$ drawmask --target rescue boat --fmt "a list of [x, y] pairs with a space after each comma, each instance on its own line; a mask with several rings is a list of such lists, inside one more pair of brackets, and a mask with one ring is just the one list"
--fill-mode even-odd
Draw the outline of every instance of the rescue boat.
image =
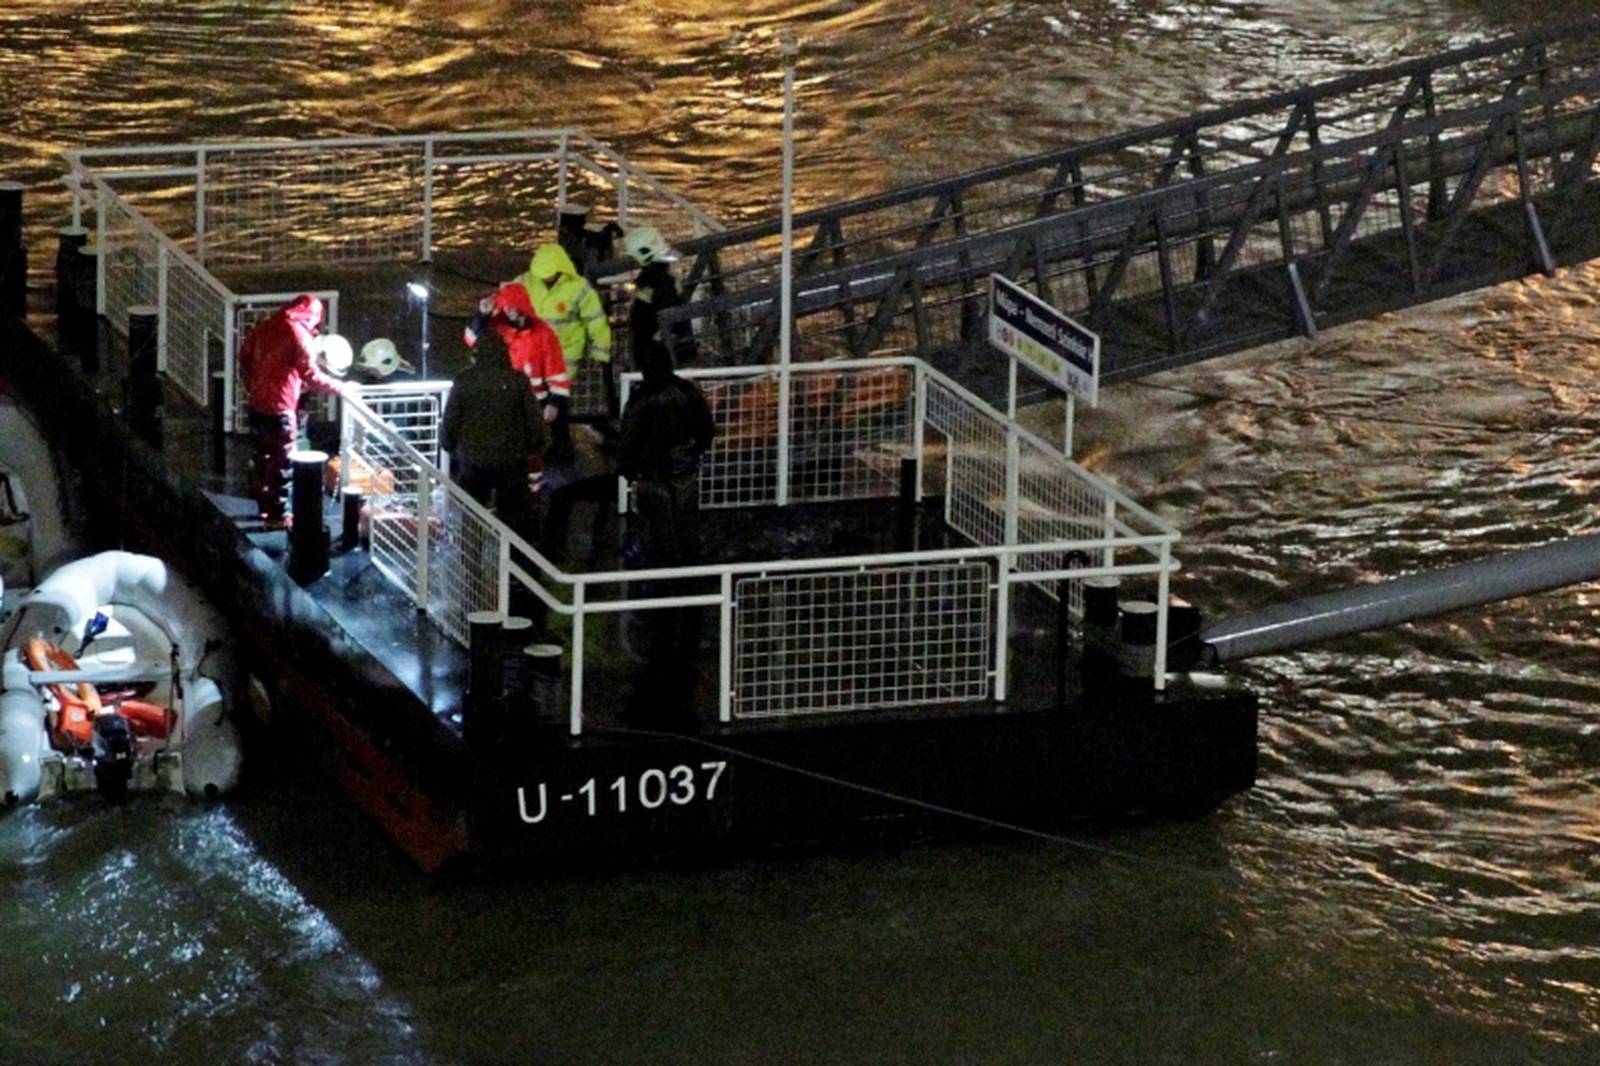
[[0, 622], [3, 667], [0, 671], [0, 802], [9, 807], [65, 793], [91, 791], [119, 800], [132, 791], [164, 790], [211, 798], [236, 784], [241, 763], [238, 733], [228, 714], [226, 694], [233, 690], [234, 664], [222, 620], [193, 587], [155, 557], [113, 550], [67, 563], [20, 597]]

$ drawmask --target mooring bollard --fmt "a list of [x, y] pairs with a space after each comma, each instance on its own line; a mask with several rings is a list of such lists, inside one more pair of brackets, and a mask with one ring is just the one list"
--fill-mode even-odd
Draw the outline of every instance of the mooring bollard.
[[500, 638], [503, 691], [508, 712], [512, 706], [523, 707], [526, 701], [526, 679], [521, 651], [533, 638], [533, 624], [530, 618], [513, 615], [504, 619]]
[[327, 573], [329, 568], [330, 538], [322, 510], [324, 472], [328, 458], [327, 453], [315, 449], [290, 452], [291, 472], [289, 554], [286, 569], [293, 580], [302, 585], [308, 584]]
[[364, 506], [364, 494], [360, 487], [353, 485], [348, 485], [343, 488], [341, 496], [341, 524], [340, 547], [343, 551], [354, 551], [361, 543], [360, 530], [362, 510]]
[[63, 323], [64, 333], [79, 347], [83, 371], [91, 375], [100, 371], [98, 299], [100, 263], [103, 251], [91, 241], [78, 248], [79, 261], [73, 271], [74, 291], [74, 307], [72, 319]]
[[226, 399], [226, 373], [220, 369], [210, 373], [208, 392], [208, 408], [210, 416], [210, 455], [213, 472], [219, 474], [226, 473], [226, 437], [227, 413], [225, 409]]
[[900, 462], [899, 488], [896, 515], [896, 549], [903, 552], [915, 551], [916, 541], [916, 524], [917, 460], [913, 457], [903, 457]]
[[469, 643], [469, 664], [468, 687], [462, 707], [463, 730], [469, 742], [478, 743], [494, 731], [490, 728], [503, 695], [504, 673], [501, 658], [501, 630], [502, 616], [495, 612], [481, 611], [468, 613]]
[[535, 643], [524, 648], [526, 685], [530, 704], [536, 718], [561, 721], [564, 717], [562, 690], [564, 648], [558, 643]]
[[1141, 600], [1130, 600], [1120, 604], [1120, 647], [1118, 653], [1119, 672], [1125, 677], [1139, 679], [1153, 678], [1158, 610], [1157, 603]]
[[1121, 583], [1119, 578], [1107, 575], [1087, 578], [1083, 581], [1082, 653], [1080, 661], [1082, 682], [1085, 691], [1102, 691], [1114, 685], [1118, 676], [1119, 618], [1118, 595]]
[[23, 206], [22, 201], [24, 186], [19, 182], [3, 181], [0, 185], [0, 317], [22, 317], [26, 308], [27, 250], [22, 239]]
[[88, 240], [88, 230], [80, 226], [67, 226], [58, 229], [58, 245], [55, 266], [56, 290], [56, 309], [61, 328], [65, 329], [78, 312], [77, 298], [79, 285], [78, 276], [86, 262], [80, 253]]
[[125, 382], [125, 413], [131, 427], [154, 446], [160, 447], [162, 397], [159, 376], [159, 309], [152, 305], [136, 305], [128, 308], [128, 373]]

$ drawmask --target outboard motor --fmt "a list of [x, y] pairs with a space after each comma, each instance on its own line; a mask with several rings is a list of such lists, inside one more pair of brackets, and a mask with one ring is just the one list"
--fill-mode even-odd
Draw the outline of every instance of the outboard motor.
[[127, 797], [133, 766], [133, 737], [128, 721], [118, 714], [101, 714], [95, 718], [93, 740], [93, 764], [97, 791], [109, 800], [120, 801]]

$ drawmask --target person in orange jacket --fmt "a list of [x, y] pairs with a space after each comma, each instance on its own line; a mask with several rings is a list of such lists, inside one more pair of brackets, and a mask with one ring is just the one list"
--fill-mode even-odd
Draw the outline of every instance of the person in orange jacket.
[[285, 493], [289, 457], [300, 434], [299, 402], [305, 389], [342, 396], [344, 384], [321, 371], [315, 362], [316, 334], [324, 319], [323, 302], [315, 295], [303, 294], [258, 323], [246, 336], [239, 352], [239, 366], [246, 391], [247, 417], [253, 444], [253, 490], [260, 519], [271, 528], [285, 525]]
[[571, 398], [572, 387], [559, 339], [553, 329], [535, 311], [526, 288], [521, 283], [513, 282], [503, 285], [479, 303], [479, 313], [469, 323], [464, 333], [465, 344], [472, 349], [485, 328], [492, 328], [506, 343], [510, 364], [527, 378], [537, 400], [545, 406], [545, 422], [553, 422], [565, 414]]

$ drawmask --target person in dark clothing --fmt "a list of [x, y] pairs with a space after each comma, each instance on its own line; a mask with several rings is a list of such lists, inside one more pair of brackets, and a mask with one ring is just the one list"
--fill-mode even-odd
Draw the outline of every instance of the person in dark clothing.
[[642, 559], [647, 567], [683, 566], [696, 562], [699, 554], [697, 476], [700, 459], [712, 442], [716, 425], [700, 388], [675, 374], [664, 348], [647, 352], [639, 365], [644, 379], [634, 391], [624, 412], [619, 443], [618, 472], [635, 485], [635, 501], [641, 536]]
[[472, 363], [455, 376], [442, 420], [439, 440], [452, 462], [451, 478], [479, 503], [493, 507], [501, 521], [525, 539], [533, 537], [529, 461], [547, 446], [547, 430], [539, 405], [525, 377], [511, 366], [504, 340], [491, 330], [479, 338]]
[[314, 295], [302, 294], [257, 324], [244, 339], [237, 357], [246, 392], [247, 416], [252, 439], [252, 482], [259, 518], [267, 528], [282, 528], [286, 523], [284, 495], [290, 456], [302, 429], [299, 405], [305, 389], [342, 396], [345, 385], [322, 371], [317, 364], [317, 333], [324, 320], [324, 303]]
[[[640, 367], [644, 380], [631, 396], [622, 420], [617, 471], [633, 483], [638, 566], [646, 569], [692, 565], [700, 560], [697, 477], [700, 460], [714, 438], [716, 423], [698, 386], [674, 374], [670, 359], [662, 348], [648, 355]], [[696, 663], [702, 618], [699, 607], [645, 610], [645, 667], [628, 712], [635, 721], [666, 727], [694, 728], [692, 699], [696, 683]], [[672, 583], [650, 582], [640, 592], [645, 598], [684, 591]]]
[[[643, 367], [646, 358], [653, 353], [667, 350], [667, 338], [662, 332], [660, 317], [662, 313], [684, 303], [667, 259], [669, 249], [658, 231], [651, 227], [640, 227], [629, 232], [624, 243], [628, 254], [642, 266], [635, 278], [633, 300], [629, 309], [630, 352], [635, 367]], [[679, 366], [692, 361], [698, 355], [689, 322], [674, 323], [671, 349]]]

